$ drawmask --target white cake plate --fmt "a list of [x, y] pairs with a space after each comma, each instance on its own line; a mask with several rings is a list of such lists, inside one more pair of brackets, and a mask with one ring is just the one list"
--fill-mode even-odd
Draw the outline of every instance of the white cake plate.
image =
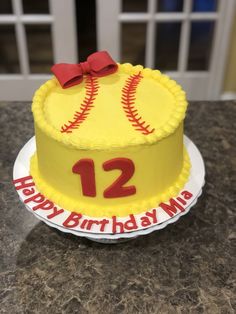
[[[34, 214], [37, 218], [43, 221], [50, 226], [58, 229], [63, 232], [71, 233], [78, 236], [85, 237], [91, 240], [103, 243], [118, 243], [165, 228], [169, 224], [176, 222], [180, 217], [186, 214], [197, 201], [202, 192], [202, 188], [204, 184], [205, 170], [204, 163], [201, 154], [195, 145], [188, 137], [184, 136], [184, 143], [190, 157], [192, 167], [191, 168], [190, 176], [188, 181], [178, 195], [173, 198], [181, 206], [181, 210], [178, 210], [169, 214], [159, 206], [155, 208], [149, 209], [140, 214], [134, 215], [134, 219], [136, 224], [136, 228], [132, 230], [126, 230], [122, 233], [112, 231], [112, 219], [105, 217], [98, 218], [82, 215], [82, 219], [93, 220], [99, 221], [105, 218], [109, 221], [106, 225], [104, 230], [100, 231], [100, 224], [94, 224], [90, 230], [81, 229], [80, 224], [75, 227], [65, 227], [63, 224], [67, 218], [71, 215], [70, 211], [63, 209], [63, 212], [51, 218], [47, 218], [52, 216], [53, 211], [40, 209], [34, 212], [33, 207], [37, 205], [34, 201], [25, 203], [23, 202], [29, 197], [24, 194], [22, 189], [16, 190], [21, 200], [29, 211]], [[35, 141], [35, 137], [32, 137], [24, 146], [19, 153], [14, 164], [13, 175], [14, 180], [28, 176], [29, 176], [29, 167], [30, 159], [36, 149]], [[147, 219], [146, 213], [149, 213], [150, 226], [146, 227], [142, 226], [142, 219]], [[117, 217], [117, 221], [125, 224], [131, 217]], [[193, 196], [187, 200], [183, 197], [183, 191], [188, 191]], [[33, 185], [34, 193], [36, 194], [40, 192]], [[59, 209], [62, 209], [59, 205], [53, 204]], [[31, 179], [26, 182], [33, 182]], [[18, 186], [17, 182], [14, 186]], [[181, 203], [178, 201], [182, 199]], [[169, 202], [164, 203], [169, 204]]]

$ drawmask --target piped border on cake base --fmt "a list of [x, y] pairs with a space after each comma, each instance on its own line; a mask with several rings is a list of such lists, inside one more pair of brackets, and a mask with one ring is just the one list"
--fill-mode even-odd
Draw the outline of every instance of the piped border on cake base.
[[177, 220], [183, 215], [187, 213], [192, 206], [196, 203], [197, 199], [201, 193], [204, 182], [205, 172], [204, 163], [200, 153], [192, 141], [185, 136], [185, 146], [190, 157], [192, 166], [190, 176], [188, 181], [178, 195], [154, 208], [148, 209], [137, 215], [132, 214], [125, 217], [118, 217], [114, 216], [111, 218], [103, 217], [99, 218], [91, 217], [69, 211], [58, 206], [38, 192], [32, 178], [29, 174], [29, 166], [30, 158], [35, 150], [35, 139], [33, 138], [25, 145], [19, 153], [15, 162], [13, 173], [13, 178], [15, 187], [21, 200], [29, 211], [33, 213], [36, 217], [49, 225], [62, 231], [72, 233], [76, 235], [99, 240], [126, 238], [131, 238], [142, 234], [146, 234], [156, 230], [164, 228], [167, 225]]
[[68, 197], [59, 192], [53, 187], [46, 182], [41, 175], [38, 166], [37, 155], [35, 152], [30, 160], [30, 174], [32, 175], [33, 179], [38, 191], [44, 195], [49, 199], [55, 203], [59, 205], [59, 207], [67, 208], [69, 211], [84, 215], [92, 216], [97, 218], [106, 217], [110, 217], [114, 216], [125, 217], [130, 214], [134, 214], [134, 215], [142, 213], [144, 208], [150, 208], [154, 207], [158, 204], [166, 201], [172, 197], [178, 195], [178, 194], [184, 186], [188, 180], [190, 175], [191, 164], [189, 156], [187, 151], [184, 147], [184, 155], [183, 166], [181, 171], [175, 182], [168, 188], [161, 193], [146, 199], [133, 202], [129, 204], [108, 206], [102, 206], [99, 204], [86, 204], [83, 200], [73, 201]]

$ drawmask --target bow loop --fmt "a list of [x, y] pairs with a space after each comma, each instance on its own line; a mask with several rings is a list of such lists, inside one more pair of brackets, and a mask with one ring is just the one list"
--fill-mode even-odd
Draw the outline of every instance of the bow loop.
[[83, 74], [89, 74], [93, 76], [100, 77], [108, 75], [113, 73], [117, 71], [118, 66], [111, 57], [106, 51], [99, 51], [101, 52], [96, 52], [90, 55], [85, 62], [82, 62], [78, 64], [68, 64], [64, 63], [56, 64], [51, 68], [51, 70], [58, 80], [62, 88], [67, 88], [81, 83], [83, 79]]
[[117, 69], [117, 64], [116, 64], [108, 53], [107, 51], [101, 51], [90, 55], [87, 59], [91, 67], [91, 74], [94, 76], [102, 77], [103, 76], [114, 73]]
[[58, 80], [62, 88], [66, 88], [71, 87], [74, 85], [81, 83], [83, 79], [83, 73], [80, 66], [73, 64], [62, 63], [58, 64], [55, 64], [51, 69], [51, 70]]

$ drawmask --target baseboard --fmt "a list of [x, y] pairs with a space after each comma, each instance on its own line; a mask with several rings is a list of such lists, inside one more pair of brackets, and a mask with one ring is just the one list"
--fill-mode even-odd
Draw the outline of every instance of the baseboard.
[[221, 94], [220, 99], [223, 100], [236, 100], [236, 92], [232, 92], [228, 91], [230, 92], [225, 92]]

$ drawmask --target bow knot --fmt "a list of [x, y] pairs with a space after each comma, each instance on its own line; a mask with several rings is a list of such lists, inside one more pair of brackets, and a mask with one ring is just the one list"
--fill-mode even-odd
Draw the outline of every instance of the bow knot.
[[51, 68], [51, 70], [58, 80], [62, 88], [67, 88], [81, 83], [83, 79], [83, 74], [89, 74], [93, 76], [100, 77], [108, 75], [113, 73], [117, 71], [118, 66], [108, 53], [109, 52], [103, 51], [99, 51], [101, 52], [96, 52], [90, 55], [87, 59], [87, 61], [76, 64], [68, 64], [64, 63], [56, 64]]
[[81, 68], [83, 74], [85, 74], [90, 73], [91, 69], [90, 65], [88, 61], [83, 62], [79, 63], [79, 65]]

